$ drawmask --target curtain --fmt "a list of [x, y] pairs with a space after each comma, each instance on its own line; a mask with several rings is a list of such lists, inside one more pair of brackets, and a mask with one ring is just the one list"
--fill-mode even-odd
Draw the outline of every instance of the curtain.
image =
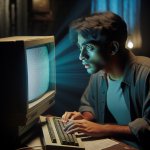
[[132, 42], [134, 46], [134, 48], [141, 48], [142, 43], [141, 39], [140, 28], [140, 0], [92, 0], [91, 3], [92, 1], [91, 9], [91, 13], [97, 12], [110, 11], [111, 11], [119, 15], [124, 19], [127, 24], [128, 30], [128, 34], [127, 45], [130, 42]]

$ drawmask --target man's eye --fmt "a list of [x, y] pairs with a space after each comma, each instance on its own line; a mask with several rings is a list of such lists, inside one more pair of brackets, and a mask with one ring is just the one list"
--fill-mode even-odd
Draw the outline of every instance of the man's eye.
[[93, 51], [94, 50], [94, 46], [90, 45], [86, 45], [86, 49], [89, 51]]
[[90, 52], [91, 51], [92, 51], [96, 48], [92, 45], [89, 45], [89, 44], [82, 46], [81, 47], [78, 43], [77, 46], [80, 50], [80, 51], [84, 49], [85, 49]]

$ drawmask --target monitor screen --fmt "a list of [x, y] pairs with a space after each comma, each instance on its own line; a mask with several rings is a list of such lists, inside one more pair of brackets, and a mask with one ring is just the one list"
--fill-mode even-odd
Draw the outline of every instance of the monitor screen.
[[49, 75], [50, 71], [49, 62], [49, 58], [48, 47], [46, 45], [42, 45], [40, 46], [26, 49], [27, 63], [28, 81], [28, 101], [29, 103], [34, 101], [47, 92], [47, 91], [49, 87]]

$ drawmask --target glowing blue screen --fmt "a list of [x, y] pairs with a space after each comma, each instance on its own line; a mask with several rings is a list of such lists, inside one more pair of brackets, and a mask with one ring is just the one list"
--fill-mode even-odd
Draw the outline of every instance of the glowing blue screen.
[[28, 80], [28, 102], [32, 102], [30, 101], [34, 100], [39, 97], [47, 91], [49, 86], [49, 63], [48, 50], [46, 46], [39, 46], [41, 47], [37, 47], [26, 49], [27, 60]]

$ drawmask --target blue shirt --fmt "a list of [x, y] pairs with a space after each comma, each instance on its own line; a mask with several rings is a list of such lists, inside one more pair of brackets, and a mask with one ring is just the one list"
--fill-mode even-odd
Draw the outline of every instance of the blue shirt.
[[[136, 139], [135, 140], [143, 147], [150, 147], [150, 59], [146, 57], [138, 56], [136, 56], [131, 52], [127, 50], [127, 54], [121, 59], [123, 59], [122, 61], [126, 64], [125, 69], [121, 86], [125, 101], [128, 109], [130, 110], [131, 120], [128, 125]], [[107, 91], [108, 87], [107, 82], [107, 77], [105, 71], [101, 70], [100, 71], [92, 75], [91, 76], [89, 83], [81, 99], [81, 104], [79, 110], [81, 113], [87, 111], [92, 113], [95, 117], [96, 121], [102, 124], [105, 123], [105, 119], [108, 118], [106, 106], [107, 98]]]

